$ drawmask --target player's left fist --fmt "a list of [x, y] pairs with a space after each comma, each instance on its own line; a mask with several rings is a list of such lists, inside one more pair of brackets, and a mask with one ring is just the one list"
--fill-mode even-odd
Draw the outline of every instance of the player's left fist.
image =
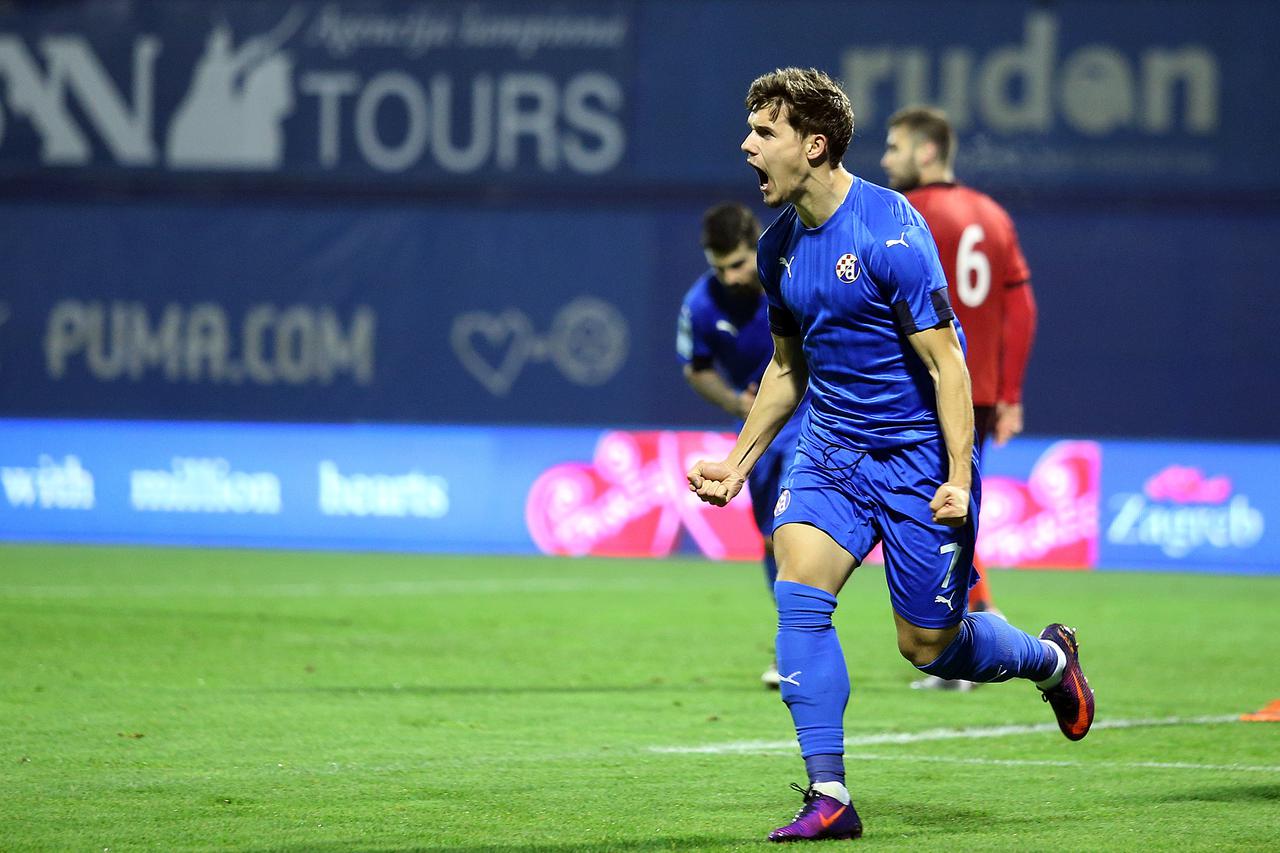
[[951, 527], [957, 527], [964, 524], [969, 512], [969, 490], [949, 483], [943, 483], [938, 489], [934, 498], [930, 503], [930, 508], [933, 514], [932, 518], [934, 522]]

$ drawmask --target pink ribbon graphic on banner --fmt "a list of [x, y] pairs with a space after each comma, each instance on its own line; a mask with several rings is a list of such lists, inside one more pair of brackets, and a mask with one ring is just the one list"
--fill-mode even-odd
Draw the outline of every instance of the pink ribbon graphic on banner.
[[683, 529], [709, 558], [737, 560], [760, 559], [763, 545], [754, 523], [749, 496], [745, 491], [727, 506], [719, 509], [703, 503], [688, 490], [685, 473], [697, 459], [722, 459], [733, 446], [734, 437], [723, 433], [678, 431], [609, 431], [600, 436], [591, 462], [570, 462], [556, 465], [541, 474], [531, 488], [526, 501], [526, 525], [537, 547], [546, 554], [648, 557], [670, 555]]
[[1148, 479], [1144, 485], [1144, 493], [1153, 500], [1181, 504], [1222, 504], [1233, 494], [1233, 482], [1226, 475], [1207, 478], [1200, 469], [1188, 466], [1170, 465]]

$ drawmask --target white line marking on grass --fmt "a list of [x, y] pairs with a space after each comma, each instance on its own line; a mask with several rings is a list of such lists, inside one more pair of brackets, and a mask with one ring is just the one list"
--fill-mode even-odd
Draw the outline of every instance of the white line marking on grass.
[[[906, 744], [930, 741], [993, 738], [1058, 731], [1057, 723], [1026, 724], [957, 729], [933, 729], [916, 732], [889, 733], [846, 737], [844, 742], [847, 747], [890, 744]], [[796, 741], [752, 741], [685, 747], [654, 746], [649, 748], [650, 752], [680, 754], [751, 754], [796, 750]], [[1092, 730], [1218, 724], [1238, 721], [1238, 715], [1102, 720], [1095, 720]]]

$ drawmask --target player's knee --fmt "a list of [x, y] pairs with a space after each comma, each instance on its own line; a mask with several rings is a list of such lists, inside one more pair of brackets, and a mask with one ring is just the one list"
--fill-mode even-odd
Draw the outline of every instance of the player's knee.
[[779, 554], [777, 580], [823, 589], [837, 595], [848, 574], [843, 575], [829, 564], [784, 559]]
[[825, 581], [828, 567], [823, 566], [821, 562], [809, 558], [804, 554], [791, 550], [775, 550], [778, 567], [778, 580], [803, 584], [811, 586], [822, 586]]
[[819, 529], [800, 524], [787, 524], [774, 533], [776, 559], [778, 566], [777, 581], [791, 582], [820, 588], [837, 595], [856, 565], [851, 556]]
[[815, 567], [807, 567], [802, 564], [787, 564], [779, 562], [777, 581], [790, 582], [814, 587], [825, 588], [828, 584], [826, 573]]
[[915, 667], [923, 667], [936, 660], [942, 649], [935, 646], [904, 639], [900, 637], [898, 643], [900, 654]]
[[898, 647], [902, 656], [914, 666], [923, 667], [935, 661], [949, 645], [954, 636], [954, 631], [921, 628], [907, 625], [898, 627]]

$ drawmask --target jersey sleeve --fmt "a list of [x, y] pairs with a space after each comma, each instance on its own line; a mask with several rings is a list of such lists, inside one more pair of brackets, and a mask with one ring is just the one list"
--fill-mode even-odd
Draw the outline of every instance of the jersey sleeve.
[[690, 364], [696, 369], [705, 369], [713, 366], [713, 356], [705, 326], [696, 310], [695, 294], [689, 293], [682, 304], [677, 323], [676, 350], [679, 360], [684, 364]]
[[1002, 327], [1002, 346], [998, 393], [998, 402], [1011, 403], [1021, 403], [1023, 378], [1033, 343], [1037, 319], [1037, 309], [1029, 281], [1006, 290], [1005, 305]]
[[1029, 281], [1030, 277], [1029, 267], [1021, 249], [1016, 229], [1010, 217], [1001, 209], [1002, 217], [1007, 235], [1006, 243], [1007, 247], [1005, 263], [1005, 279], [1003, 283], [1005, 287], [1015, 287]]
[[949, 302], [946, 277], [941, 264], [936, 245], [927, 227], [919, 222], [900, 226], [901, 234], [877, 241], [871, 256], [875, 265], [872, 271], [903, 332], [909, 335], [954, 321], [954, 314]]
[[782, 297], [779, 270], [780, 265], [771, 248], [765, 244], [769, 235], [767, 231], [758, 245], [757, 256], [757, 268], [759, 279], [764, 289], [768, 304], [768, 315], [770, 331], [779, 337], [794, 337], [802, 334], [801, 326], [785, 303]]
[[1021, 249], [1016, 229], [1007, 212], [1000, 208], [1000, 220], [1005, 231], [1004, 297], [1001, 336], [1001, 353], [997, 395], [1001, 403], [1021, 403], [1023, 378], [1033, 343], [1037, 319], [1037, 309], [1031, 286], [1029, 267]]

